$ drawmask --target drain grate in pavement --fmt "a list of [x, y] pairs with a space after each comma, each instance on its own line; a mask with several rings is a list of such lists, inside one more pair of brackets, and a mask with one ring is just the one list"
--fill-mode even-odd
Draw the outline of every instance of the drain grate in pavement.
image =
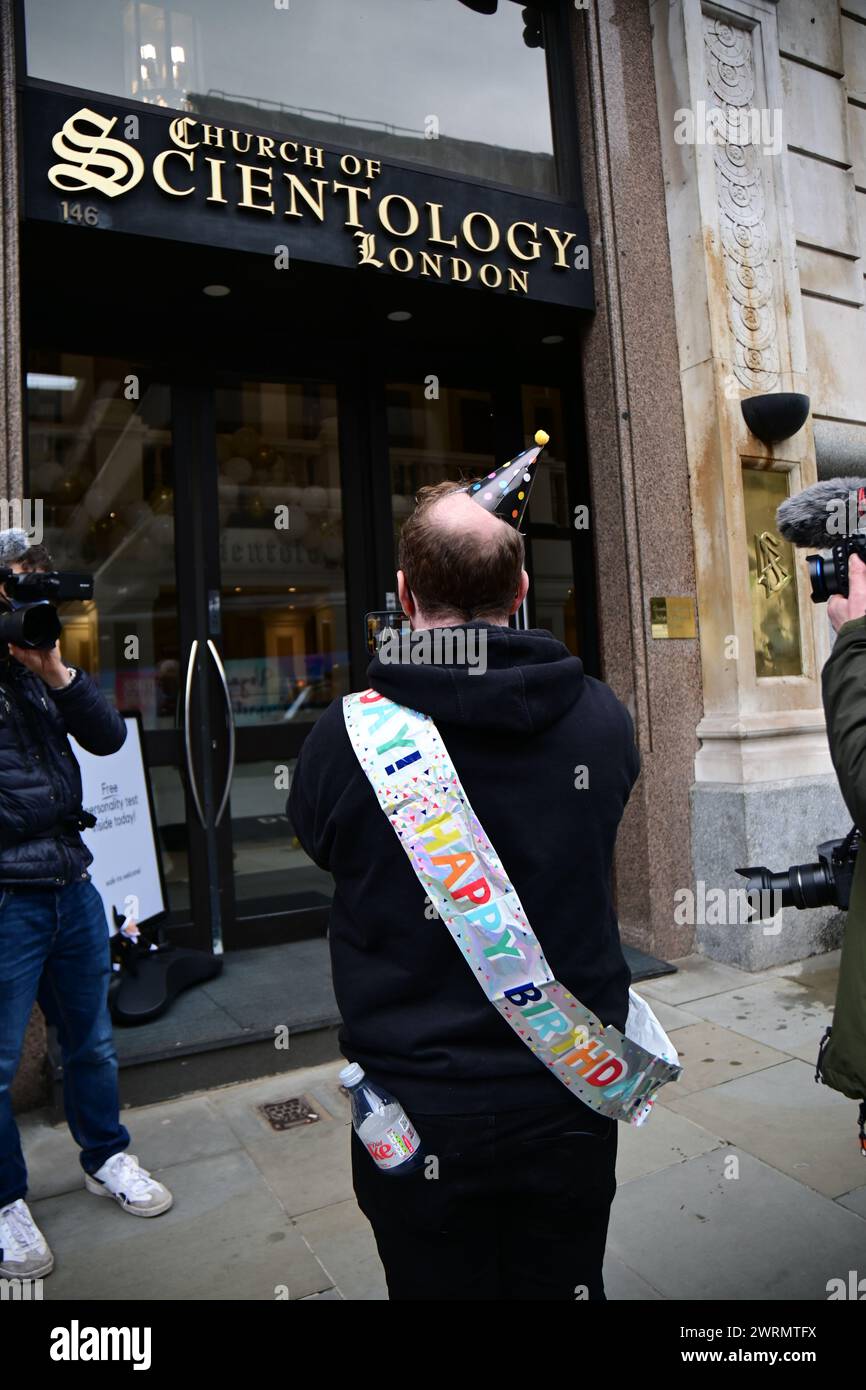
[[274, 1131], [284, 1131], [297, 1126], [309, 1124], [318, 1121], [320, 1117], [306, 1096], [292, 1097], [282, 1101], [263, 1104], [258, 1107]]

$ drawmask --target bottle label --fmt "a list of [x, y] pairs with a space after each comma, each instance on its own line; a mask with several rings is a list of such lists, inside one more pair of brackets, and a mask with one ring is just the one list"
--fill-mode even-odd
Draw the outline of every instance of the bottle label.
[[419, 1145], [418, 1135], [407, 1116], [403, 1115], [388, 1127], [378, 1139], [369, 1142], [365, 1145], [379, 1168], [389, 1169], [399, 1165], [415, 1153]]

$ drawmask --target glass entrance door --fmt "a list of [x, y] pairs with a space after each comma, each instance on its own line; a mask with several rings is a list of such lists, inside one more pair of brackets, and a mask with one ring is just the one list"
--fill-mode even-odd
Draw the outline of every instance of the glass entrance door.
[[169, 903], [168, 925], [178, 940], [218, 950], [324, 933], [332, 884], [299, 847], [285, 809], [296, 760], [310, 727], [333, 699], [362, 684], [367, 660], [362, 634], [364, 609], [382, 606], [393, 584], [396, 536], [418, 489], [429, 482], [477, 475], [517, 452], [540, 426], [552, 435], [527, 526], [531, 624], [550, 628], [593, 669], [592, 562], [587, 533], [571, 525], [576, 504], [585, 501], [565, 395], [557, 385], [527, 385], [506, 376], [446, 380], [432, 400], [408, 360], [400, 373], [271, 380], [240, 376], [200, 379], [118, 359], [53, 352], [33, 353], [28, 364], [29, 494], [44, 504], [44, 538], [58, 567], [94, 573], [94, 601], [65, 607], [63, 649], [70, 662], [86, 667], [118, 708], [141, 712]]
[[[94, 574], [94, 600], [65, 606], [62, 646], [67, 659], [88, 669], [112, 704], [141, 712], [169, 904], [168, 924], [177, 939], [209, 949], [248, 945], [323, 932], [332, 881], [312, 864], [294, 837], [285, 810], [293, 769], [305, 735], [327, 705], [350, 688], [342, 479], [336, 383], [323, 380], [191, 382], [115, 359], [52, 352], [32, 354], [28, 364], [28, 489], [39, 500], [43, 539], [57, 567]], [[354, 542], [356, 570], [363, 548], [362, 536]]]
[[238, 381], [215, 389], [214, 414], [219, 550], [218, 606], [221, 631], [212, 652], [231, 727], [231, 782], [224, 814], [230, 829], [233, 909], [225, 926], [227, 944], [245, 944], [290, 915], [328, 907], [332, 880], [308, 860], [284, 814], [289, 784], [304, 736], [329, 703], [350, 689], [342, 487], [336, 383], [320, 381]]

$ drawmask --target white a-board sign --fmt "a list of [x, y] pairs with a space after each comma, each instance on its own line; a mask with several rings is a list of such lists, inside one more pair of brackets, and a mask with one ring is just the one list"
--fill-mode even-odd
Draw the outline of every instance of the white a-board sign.
[[131, 917], [141, 925], [166, 911], [165, 894], [158, 846], [156, 838], [148, 777], [144, 761], [140, 720], [136, 714], [123, 714], [128, 735], [121, 749], [107, 756], [97, 756], [87, 752], [70, 736], [70, 742], [81, 769], [83, 791], [82, 806], [98, 818], [96, 827], [82, 831], [82, 837], [95, 858], [89, 870], [93, 882], [103, 899], [108, 927], [113, 932], [117, 926], [115, 910], [123, 920]]

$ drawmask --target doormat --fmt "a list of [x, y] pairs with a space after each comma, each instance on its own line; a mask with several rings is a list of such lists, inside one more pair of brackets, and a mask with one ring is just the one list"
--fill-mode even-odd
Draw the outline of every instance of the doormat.
[[678, 973], [676, 966], [654, 957], [636, 948], [623, 944], [623, 953], [632, 975], [633, 983], [669, 974]]

